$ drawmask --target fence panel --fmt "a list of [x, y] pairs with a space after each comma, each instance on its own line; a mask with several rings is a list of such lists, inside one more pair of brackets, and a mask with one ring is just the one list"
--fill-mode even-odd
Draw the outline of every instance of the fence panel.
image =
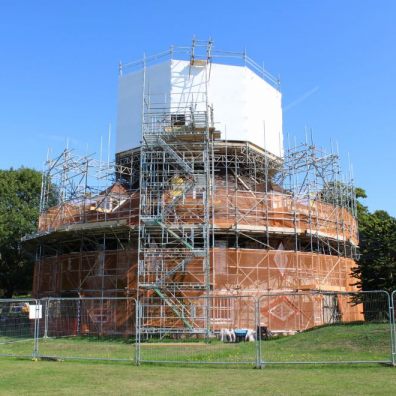
[[[134, 298], [65, 298], [0, 300], [0, 356], [39, 357], [54, 359], [89, 359], [181, 364], [209, 364], [252, 365], [303, 363], [396, 363], [396, 291], [390, 296], [384, 291], [347, 293], [337, 292], [316, 292], [267, 294], [256, 299], [250, 296], [226, 296], [170, 298], [143, 298], [138, 305]], [[247, 342], [247, 338], [257, 341]]]
[[393, 343], [392, 356], [392, 363], [394, 367], [396, 364], [396, 290], [394, 290], [391, 294], [391, 305], [392, 309], [391, 309], [392, 329], [392, 338]]
[[249, 334], [255, 332], [257, 320], [256, 313], [256, 299], [252, 297], [230, 296], [216, 296], [214, 297], [188, 297], [169, 300], [154, 297], [141, 299], [139, 306], [139, 325], [140, 349], [139, 362], [171, 363], [176, 364], [225, 364], [256, 365], [257, 346], [254, 336], [249, 339]]
[[39, 320], [38, 333], [39, 338], [38, 345], [38, 357], [61, 359], [83, 359], [136, 361], [135, 351], [136, 347], [135, 341], [136, 301], [132, 298], [105, 298], [51, 298], [43, 301], [44, 309], [43, 317]]
[[35, 357], [36, 347], [35, 336], [37, 329], [37, 319], [42, 312], [42, 307], [35, 299], [5, 299], [0, 301], [0, 356]]
[[344, 293], [337, 292], [289, 293], [262, 296], [259, 300], [259, 324], [263, 330], [264, 336], [260, 336], [259, 349], [261, 365], [269, 364], [290, 363], [364, 363], [372, 362], [392, 363], [392, 338], [390, 304], [390, 298], [387, 292], [374, 292]]

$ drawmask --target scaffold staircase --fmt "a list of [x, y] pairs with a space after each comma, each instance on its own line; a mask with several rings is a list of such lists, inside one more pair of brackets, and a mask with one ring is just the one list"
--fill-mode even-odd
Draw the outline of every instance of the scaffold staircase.
[[[206, 75], [199, 95], [189, 94], [190, 98], [199, 97], [201, 103], [193, 102], [186, 103], [170, 94], [165, 103], [158, 103], [145, 87], [142, 133], [140, 180], [139, 266], [138, 271], [138, 296], [142, 304], [144, 313], [140, 331], [147, 333], [161, 331], [174, 329], [174, 322], [183, 324], [181, 331], [196, 332], [208, 331], [209, 322], [208, 315], [204, 320], [197, 321], [192, 310], [192, 296], [203, 295], [208, 296], [210, 291], [209, 244], [209, 221], [210, 169], [209, 152], [211, 123], [207, 100], [207, 82], [208, 74], [206, 61], [204, 68], [200, 63], [200, 70]], [[207, 43], [207, 54], [210, 54], [211, 43]], [[194, 56], [196, 49], [194, 44], [190, 55]], [[161, 311], [161, 320], [155, 321]], [[189, 213], [188, 218], [180, 212]], [[153, 298], [160, 302], [152, 304]]]

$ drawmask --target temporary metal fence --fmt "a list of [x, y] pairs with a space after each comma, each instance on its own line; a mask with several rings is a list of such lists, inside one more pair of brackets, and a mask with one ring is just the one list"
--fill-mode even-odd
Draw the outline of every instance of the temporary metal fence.
[[257, 342], [245, 342], [245, 335], [242, 342], [238, 342], [238, 333], [234, 330], [245, 328], [254, 330], [257, 322], [257, 302], [254, 297], [242, 296], [215, 296], [213, 297], [189, 297], [185, 299], [182, 309], [177, 313], [173, 312], [169, 306], [164, 305], [163, 300], [156, 298], [143, 299], [140, 304], [139, 327], [140, 340], [139, 345], [140, 349], [139, 362], [183, 364], [204, 364], [257, 365]]
[[112, 298], [108, 297], [23, 299], [0, 299], [0, 356], [49, 359], [106, 360], [124, 361], [138, 364], [145, 363], [182, 365], [186, 364], [229, 365], [264, 367], [268, 365], [296, 364], [382, 363], [396, 365], [396, 322], [395, 317], [396, 291], [389, 295], [386, 291], [350, 292], [299, 292], [269, 293], [259, 296], [233, 296], [189, 297], [184, 299], [182, 305], [175, 307], [160, 298], [143, 298], [137, 301], [133, 298]]
[[115, 298], [105, 297], [103, 298], [50, 298], [42, 301], [43, 305], [43, 317], [39, 318], [39, 327], [38, 357], [57, 359], [85, 359], [131, 361], [136, 361], [136, 339], [135, 335], [136, 323], [136, 300], [132, 298]]
[[383, 291], [355, 293], [334, 292], [286, 293], [262, 296], [259, 300], [259, 310], [260, 326], [265, 325], [270, 329], [272, 336], [268, 341], [260, 342], [260, 365], [273, 364], [294, 364], [367, 363], [392, 363], [394, 347], [392, 325], [392, 310], [389, 294]]
[[392, 330], [393, 328], [392, 335], [393, 340], [392, 357], [392, 365], [396, 367], [396, 290], [394, 290], [391, 294], [390, 299], [390, 303], [391, 307], [390, 308], [391, 312]]
[[37, 321], [34, 319], [38, 314], [41, 307], [36, 299], [2, 299], [0, 302], [0, 356], [35, 357], [37, 350]]

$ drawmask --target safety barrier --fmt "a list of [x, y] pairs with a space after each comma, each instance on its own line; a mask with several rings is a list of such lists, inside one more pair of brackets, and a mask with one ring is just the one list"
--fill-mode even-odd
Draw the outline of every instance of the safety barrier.
[[152, 297], [139, 299], [102, 297], [78, 298], [0, 299], [0, 356], [56, 360], [101, 360], [124, 361], [136, 364], [161, 364], [184, 365], [188, 364], [241, 366], [262, 368], [268, 365], [291, 364], [319, 364], [376, 363], [396, 365], [396, 322], [395, 317], [396, 291], [390, 295], [384, 291], [352, 292], [295, 292], [269, 293], [258, 296], [223, 295], [191, 297], [179, 301], [177, 306], [172, 306], [171, 301]]

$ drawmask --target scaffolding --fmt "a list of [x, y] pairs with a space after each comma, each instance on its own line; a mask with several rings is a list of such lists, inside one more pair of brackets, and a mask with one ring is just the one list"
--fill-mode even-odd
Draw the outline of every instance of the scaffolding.
[[[166, 144], [156, 134], [142, 150], [132, 150], [114, 164], [105, 165], [89, 156], [79, 157], [67, 150], [53, 160], [48, 160], [43, 177], [43, 189], [38, 233], [25, 238], [26, 242], [36, 246], [37, 255], [34, 282], [34, 295], [39, 296], [140, 296], [142, 307], [142, 333], [166, 332], [172, 330], [202, 333], [215, 324], [210, 320], [216, 307], [202, 306], [207, 300], [216, 305], [216, 296], [239, 295], [256, 296], [264, 292], [294, 291], [298, 290], [357, 291], [350, 274], [355, 264], [357, 245], [356, 203], [352, 180], [342, 180], [337, 154], [327, 154], [310, 144], [288, 149], [282, 161], [253, 144], [212, 139], [215, 132], [209, 123], [208, 150], [204, 144], [206, 140], [182, 141], [187, 136], [180, 125], [166, 126]], [[195, 123], [195, 128], [205, 136], [205, 124]]]
[[[151, 91], [148, 83], [143, 86], [141, 146], [118, 154], [114, 163], [94, 159], [92, 155], [78, 156], [69, 148], [53, 159], [48, 159], [43, 175], [38, 232], [25, 238], [25, 243], [36, 250], [36, 262], [34, 280], [34, 296], [48, 296], [137, 297], [141, 308], [139, 329], [145, 334], [162, 333], [173, 331], [206, 334], [214, 328], [213, 313], [217, 308], [217, 297], [236, 295], [258, 296], [265, 292], [326, 291], [352, 292], [357, 290], [350, 272], [356, 264], [358, 240], [355, 191], [351, 172], [343, 179], [338, 152], [329, 153], [315, 146], [312, 140], [286, 148], [282, 159], [267, 151], [264, 132], [263, 148], [251, 143], [222, 139], [213, 122], [214, 109], [209, 106], [207, 88], [212, 60], [226, 55], [214, 49], [211, 41], [205, 43], [194, 41], [192, 47], [180, 51], [189, 57], [190, 75], [199, 72], [205, 77], [187, 93], [176, 90], [167, 97]], [[122, 74], [130, 67], [144, 67], [177, 53], [176, 48], [156, 58], [148, 58], [142, 63], [122, 67]], [[232, 55], [232, 60], [241, 59], [250, 65], [246, 54]], [[177, 76], [170, 77], [177, 82]]]
[[[190, 91], [170, 95], [162, 100], [144, 88], [141, 158], [138, 275], [138, 299], [143, 302], [142, 322], [141, 326], [145, 332], [157, 332], [158, 328], [152, 317], [157, 315], [153, 311], [161, 311], [162, 315], [169, 316], [174, 315], [181, 320], [189, 331], [209, 331], [209, 306], [204, 325], [195, 323], [189, 308], [188, 297], [197, 293], [210, 296], [210, 268], [209, 259], [210, 233], [209, 201], [211, 194], [211, 174], [209, 154], [215, 131], [207, 97], [212, 42], [202, 43], [194, 41], [191, 50], [190, 69], [198, 68], [203, 71], [203, 80]], [[176, 210], [179, 205], [187, 206], [188, 220]], [[161, 304], [150, 304], [151, 297], [159, 297]], [[197, 51], [204, 49], [204, 56], [199, 56]], [[187, 281], [182, 273], [189, 273], [190, 277]]]
[[133, 164], [129, 166], [96, 160], [93, 155], [79, 156], [69, 149], [65, 149], [59, 156], [47, 159], [43, 173], [39, 220], [37, 233], [24, 237], [26, 248], [35, 249], [36, 261], [34, 276], [33, 294], [43, 296], [80, 297], [108, 297], [129, 295], [128, 287], [136, 277], [133, 270], [137, 255], [137, 244], [131, 236], [134, 229], [138, 227], [139, 211], [138, 168]]

